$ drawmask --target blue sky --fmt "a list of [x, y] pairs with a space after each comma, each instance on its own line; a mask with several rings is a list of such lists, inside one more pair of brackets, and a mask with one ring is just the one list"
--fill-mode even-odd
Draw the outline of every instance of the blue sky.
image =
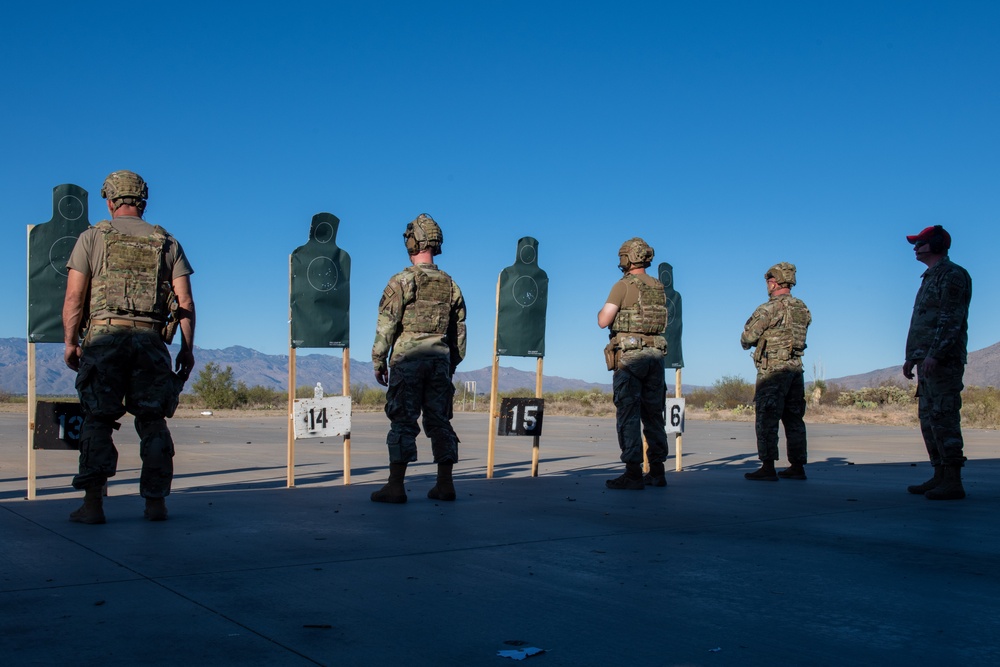
[[[797, 294], [814, 313], [806, 356], [807, 378], [845, 376], [899, 363], [921, 270], [903, 236], [940, 223], [954, 235], [952, 258], [971, 272], [975, 286], [970, 323], [970, 350], [1000, 341], [999, 280], [990, 245], [1000, 209], [1000, 4], [991, 2], [338, 2], [249, 4], [172, 2], [18, 3], [0, 27], [3, 103], [0, 211], [6, 223], [0, 258], [7, 272], [0, 337], [25, 337], [25, 229], [51, 218], [51, 189], [72, 182], [89, 190], [91, 222], [107, 217], [98, 193], [107, 172], [134, 169], [151, 184], [146, 218], [177, 235], [193, 262], [199, 347], [248, 346], [273, 355], [288, 352], [288, 255], [307, 240], [312, 215], [327, 210], [342, 219], [337, 244], [352, 255], [351, 357], [368, 361], [380, 294], [389, 276], [408, 263], [401, 235], [406, 223], [423, 211], [435, 216], [446, 234], [440, 266], [459, 281], [469, 306], [469, 350], [462, 371], [492, 364], [496, 281], [523, 235], [539, 239], [539, 264], [550, 276], [545, 374], [609, 383], [596, 314], [618, 276], [616, 250], [625, 239], [642, 235], [673, 268], [684, 303], [684, 383], [709, 384], [726, 374], [753, 378], [753, 363], [737, 342], [746, 318], [766, 297], [762, 273], [777, 261], [798, 265]], [[501, 357], [502, 365], [534, 370], [534, 359]]]

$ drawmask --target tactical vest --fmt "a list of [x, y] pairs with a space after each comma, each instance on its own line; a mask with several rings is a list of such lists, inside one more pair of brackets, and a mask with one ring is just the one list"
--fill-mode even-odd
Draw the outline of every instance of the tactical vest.
[[131, 317], [146, 317], [162, 321], [166, 318], [168, 297], [171, 290], [170, 282], [161, 275], [164, 271], [163, 258], [167, 237], [165, 230], [157, 225], [149, 236], [133, 236], [121, 233], [107, 221], [102, 221], [95, 226], [101, 233], [105, 251], [102, 268], [93, 276], [91, 288], [90, 313], [105, 311]]
[[762, 338], [766, 341], [767, 368], [776, 370], [786, 362], [790, 365], [801, 364], [800, 358], [806, 348], [806, 336], [811, 317], [808, 309], [802, 301], [789, 295], [774, 299], [779, 307], [773, 325], [763, 332]]
[[634, 333], [654, 335], [662, 335], [666, 328], [667, 315], [665, 291], [662, 285], [658, 282], [654, 285], [648, 284], [635, 275], [627, 274], [621, 279], [639, 290], [639, 297], [635, 304], [627, 308], [620, 309], [616, 316], [611, 328], [615, 333]]
[[402, 320], [402, 332], [434, 334], [445, 335], [448, 331], [451, 310], [452, 282], [447, 273], [437, 270], [428, 270], [414, 266], [404, 269], [413, 277], [415, 293], [413, 303], [406, 306]]

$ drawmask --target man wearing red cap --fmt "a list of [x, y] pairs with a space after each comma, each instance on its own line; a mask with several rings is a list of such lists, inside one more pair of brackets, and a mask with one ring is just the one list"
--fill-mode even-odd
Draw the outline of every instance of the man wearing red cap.
[[968, 313], [972, 290], [971, 276], [964, 268], [950, 261], [948, 254], [952, 237], [938, 224], [906, 238], [913, 245], [916, 259], [927, 265], [916, 298], [906, 343], [906, 355], [902, 374], [912, 380], [917, 369], [918, 411], [922, 434], [934, 472], [933, 477], [923, 484], [909, 486], [908, 491], [935, 500], [961, 499], [965, 497], [960, 471], [965, 461], [960, 423], [961, 396], [964, 368], [967, 361]]

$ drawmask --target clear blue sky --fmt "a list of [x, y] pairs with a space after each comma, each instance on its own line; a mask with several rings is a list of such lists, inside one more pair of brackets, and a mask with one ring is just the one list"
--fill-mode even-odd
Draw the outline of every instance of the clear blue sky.
[[[420, 211], [436, 217], [446, 234], [440, 265], [461, 284], [469, 307], [469, 350], [462, 371], [491, 364], [497, 277], [514, 259], [518, 237], [535, 236], [550, 283], [545, 374], [610, 383], [601, 353], [606, 337], [595, 319], [618, 273], [616, 251], [625, 238], [642, 235], [656, 250], [655, 262], [670, 261], [684, 302], [685, 383], [710, 384], [725, 374], [753, 378], [752, 362], [737, 340], [747, 317], [766, 297], [762, 273], [779, 260], [798, 264], [799, 295], [814, 312], [805, 365], [830, 378], [899, 364], [921, 266], [903, 236], [942, 223], [954, 234], [953, 259], [971, 271], [975, 286], [970, 323], [970, 350], [1000, 341], [994, 238], [1000, 204], [1000, 2], [574, 2], [380, 2], [250, 3], [182, 2], [22, 3], [7, 9], [0, 33], [3, 97], [0, 202], [5, 229], [0, 255], [6, 274], [0, 337], [25, 337], [25, 227], [50, 220], [52, 187], [73, 182], [89, 190], [92, 223], [107, 216], [98, 192], [107, 172], [134, 169], [151, 184], [147, 219], [173, 232], [193, 262], [199, 347], [248, 346], [270, 354], [288, 353], [288, 255], [307, 240], [312, 214], [328, 210], [342, 220], [337, 244], [353, 256], [351, 356], [368, 361], [380, 294], [389, 276], [408, 263], [400, 234]], [[502, 365], [534, 370], [534, 359], [501, 357]]]

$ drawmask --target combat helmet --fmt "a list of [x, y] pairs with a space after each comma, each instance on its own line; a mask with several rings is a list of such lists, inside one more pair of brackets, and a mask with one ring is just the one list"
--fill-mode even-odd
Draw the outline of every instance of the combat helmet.
[[148, 197], [148, 186], [141, 176], [132, 171], [120, 170], [110, 173], [105, 180], [100, 193], [102, 197], [112, 202], [115, 209], [124, 204], [136, 206], [142, 212], [145, 208]]
[[403, 234], [405, 244], [409, 254], [413, 255], [428, 249], [432, 250], [432, 255], [437, 255], [441, 253], [441, 246], [443, 242], [443, 234], [439, 226], [432, 217], [425, 213], [423, 213], [407, 225], [406, 230]]
[[650, 266], [654, 253], [654, 249], [650, 246], [640, 237], [633, 237], [623, 243], [618, 253], [620, 261], [619, 266], [624, 273], [634, 267], [645, 268]]
[[796, 268], [794, 264], [787, 262], [781, 262], [769, 268], [765, 274], [765, 279], [774, 278], [778, 285], [784, 288], [790, 288], [796, 284]]

